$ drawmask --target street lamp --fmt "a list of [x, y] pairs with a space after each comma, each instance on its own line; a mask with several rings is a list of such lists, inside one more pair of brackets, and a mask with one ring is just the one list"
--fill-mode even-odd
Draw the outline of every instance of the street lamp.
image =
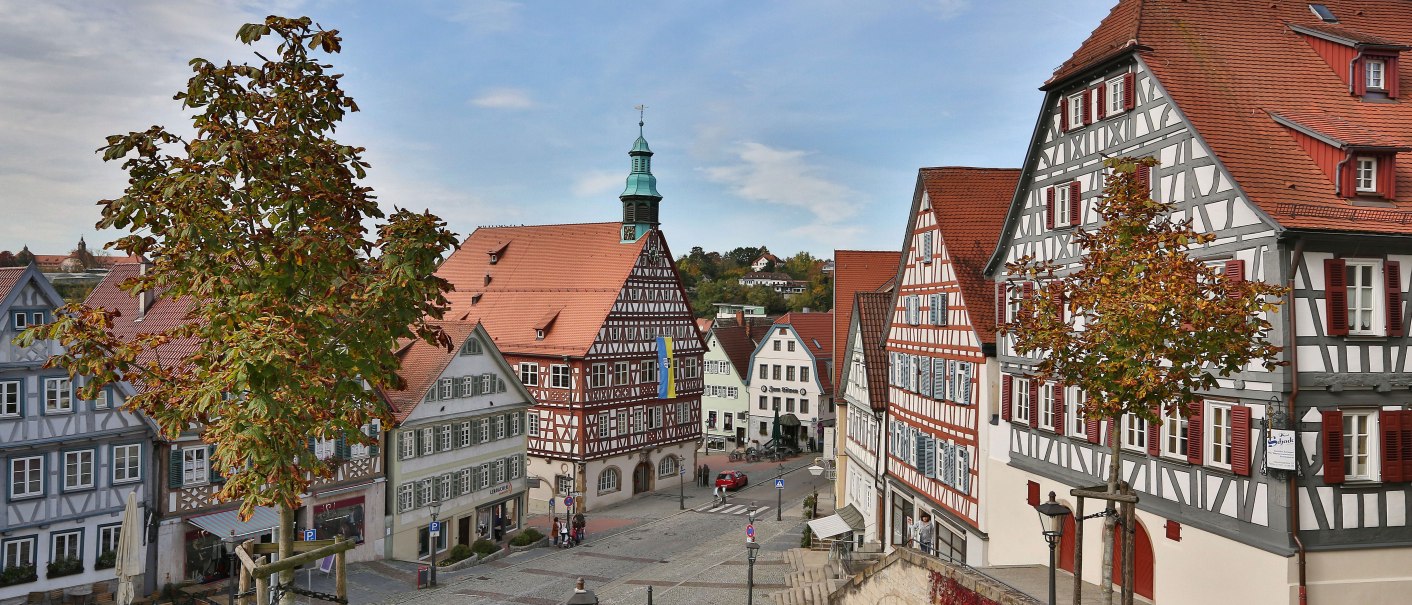
[[[777, 505], [776, 509], [777, 513], [776, 518], [777, 521], [782, 521], [782, 495], [783, 489], [778, 488], [776, 489], [777, 495]], [[781, 463], [778, 467], [778, 472], [776, 478], [777, 480], [781, 479], [785, 471], [785, 466]]]
[[593, 591], [585, 588], [585, 580], [581, 577], [577, 579], [576, 586], [573, 592], [565, 602], [565, 605], [598, 605], [599, 599]]
[[760, 547], [757, 542], [751, 540], [746, 543], [748, 562], [747, 591], [747, 605], [753, 605], [753, 570], [758, 554]]
[[811, 511], [811, 518], [817, 518], [818, 496], [816, 480], [822, 474], [825, 469], [817, 464], [813, 464], [807, 469], [809, 472], [815, 479], [811, 481], [811, 486], [813, 490], [813, 503]]
[[1071, 510], [1066, 506], [1057, 502], [1055, 498], [1055, 492], [1051, 491], [1047, 502], [1041, 504], [1036, 507], [1043, 529], [1043, 535], [1049, 547], [1050, 560], [1049, 581], [1049, 604], [1056, 605], [1056, 548], [1063, 534], [1064, 522], [1071, 514]]
[[[429, 541], [429, 548], [431, 555], [430, 565], [429, 586], [437, 586], [436, 575], [437, 568], [436, 563], [437, 548], [441, 531], [438, 525], [434, 536], [430, 528], [428, 533]], [[431, 519], [433, 526], [436, 526], [439, 514], [441, 503], [439, 500], [434, 500], [430, 503]]]
[[228, 605], [235, 605], [236, 591], [236, 582], [239, 576], [237, 572], [236, 541], [236, 537], [234, 527], [230, 531], [228, 539], [224, 540], [224, 547], [229, 560], [228, 565]]

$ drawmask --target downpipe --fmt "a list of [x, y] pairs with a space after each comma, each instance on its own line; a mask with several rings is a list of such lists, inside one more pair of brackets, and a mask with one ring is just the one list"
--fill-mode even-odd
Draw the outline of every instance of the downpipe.
[[[1296, 422], [1296, 401], [1299, 394], [1299, 381], [1295, 286], [1297, 273], [1302, 262], [1305, 240], [1301, 238], [1296, 240], [1292, 256], [1286, 296], [1288, 331], [1290, 336], [1288, 345], [1290, 365], [1291, 388], [1287, 403], [1287, 413], [1292, 423]], [[1306, 578], [1307, 556], [1305, 547], [1300, 537], [1299, 512], [1297, 484], [1299, 477], [1297, 468], [1294, 475], [1288, 483], [1288, 489], [1290, 505], [1290, 534], [1296, 547], [1298, 574], [1298, 605], [1307, 605], [1308, 599]]]

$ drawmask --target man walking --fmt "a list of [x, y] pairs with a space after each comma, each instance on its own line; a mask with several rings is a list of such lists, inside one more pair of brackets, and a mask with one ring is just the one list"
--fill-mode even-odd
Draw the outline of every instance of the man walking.
[[710, 486], [713, 482], [708, 465], [702, 464], [702, 486]]

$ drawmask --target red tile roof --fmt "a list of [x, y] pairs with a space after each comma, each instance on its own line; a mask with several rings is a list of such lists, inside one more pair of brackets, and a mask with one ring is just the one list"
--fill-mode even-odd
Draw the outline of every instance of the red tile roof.
[[[457, 290], [448, 295], [451, 305], [446, 318], [455, 319], [468, 315], [479, 318], [500, 349], [506, 353], [583, 356], [588, 352], [637, 259], [652, 234], [632, 243], [620, 243], [620, 222], [603, 223], [479, 228], [439, 268], [437, 275], [451, 282]], [[557, 310], [543, 340], [536, 340], [535, 328]], [[498, 257], [491, 263], [492, 252]], [[476, 294], [483, 294], [473, 303]]]
[[[119, 338], [130, 339], [142, 334], [164, 332], [185, 324], [190, 321], [188, 314], [191, 307], [190, 299], [175, 300], [156, 294], [143, 315], [139, 313], [138, 299], [120, 288], [122, 283], [139, 274], [140, 265], [135, 263], [114, 265], [85, 300], [85, 305], [94, 308], [102, 308], [118, 312], [113, 321], [113, 334]], [[172, 363], [184, 359], [197, 350], [200, 340], [195, 338], [172, 339], [139, 359], [146, 360], [156, 356], [164, 363]], [[138, 389], [146, 389], [139, 376], [130, 381]]]
[[[855, 293], [876, 290], [896, 275], [902, 253], [895, 251], [875, 251], [835, 250], [834, 255], [835, 266], [833, 287], [834, 313], [834, 359], [841, 359], [848, 344], [846, 339], [850, 326], [853, 309], [853, 298]], [[838, 363], [835, 368], [833, 379], [835, 385], [839, 383], [846, 364]]]
[[449, 321], [428, 321], [429, 325], [440, 325], [454, 345], [450, 350], [443, 346], [431, 344], [419, 339], [411, 342], [401, 348], [397, 354], [400, 366], [398, 373], [404, 381], [403, 389], [388, 389], [383, 391], [383, 395], [390, 405], [396, 422], [400, 424], [411, 414], [426, 395], [428, 388], [434, 385], [458, 352], [460, 346], [473, 333], [478, 322], [473, 320], [462, 321], [453, 320]]
[[996, 328], [994, 320], [994, 291], [984, 275], [985, 267], [997, 245], [1010, 203], [1014, 195], [1020, 174], [1018, 169], [942, 167], [921, 169], [905, 243], [909, 243], [924, 190], [935, 214], [941, 241], [953, 266], [970, 322], [982, 344], [994, 344]]
[[[724, 326], [718, 325], [711, 331], [719, 342], [722, 349], [735, 369], [738, 375], [743, 379], [749, 376], [749, 364], [751, 355], [758, 344], [758, 340], [752, 339], [744, 326]], [[755, 335], [763, 334], [764, 330], [754, 331]]]
[[11, 289], [15, 287], [28, 267], [7, 267], [5, 268], [0, 268], [0, 301], [9, 296]]
[[824, 394], [833, 393], [833, 377], [830, 370], [833, 357], [833, 319], [834, 313], [831, 311], [822, 313], [814, 312], [809, 313], [795, 312], [788, 313], [775, 320], [775, 325], [790, 325], [816, 361], [815, 372], [819, 378]]
[[887, 410], [889, 390], [888, 382], [889, 370], [884, 343], [887, 334], [889, 321], [892, 315], [892, 294], [883, 292], [859, 292], [855, 296], [866, 373], [870, 408], [876, 411]]
[[[1390, 208], [1357, 208], [1336, 194], [1335, 184], [1272, 115], [1319, 114], [1376, 131], [1378, 140], [1412, 147], [1412, 69], [1400, 68], [1403, 98], [1393, 102], [1366, 101], [1351, 95], [1341, 75], [1322, 59], [1307, 37], [1291, 27], [1309, 28], [1363, 42], [1412, 46], [1412, 11], [1405, 0], [1331, 0], [1325, 3], [1340, 21], [1336, 27], [1322, 23], [1303, 2], [1232, 2], [1224, 0], [1122, 0], [1046, 86], [1051, 87], [1101, 61], [1130, 38], [1145, 49], [1140, 56], [1244, 192], [1267, 215], [1286, 228], [1314, 230], [1412, 234], [1412, 157], [1403, 152], [1397, 166], [1397, 197]], [[1412, 57], [1403, 57], [1403, 65], [1412, 64]]]

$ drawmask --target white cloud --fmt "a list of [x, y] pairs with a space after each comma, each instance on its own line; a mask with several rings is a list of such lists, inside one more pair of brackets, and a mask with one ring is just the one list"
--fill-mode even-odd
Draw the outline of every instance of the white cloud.
[[625, 175], [621, 172], [598, 171], [581, 175], [575, 179], [572, 185], [572, 193], [577, 197], [595, 197], [607, 194], [616, 194], [623, 189], [625, 181]]
[[969, 0], [933, 0], [934, 4], [930, 8], [938, 13], [942, 19], [948, 19], [954, 17], [968, 9], [970, 4]]
[[803, 209], [813, 214], [817, 221], [827, 223], [843, 221], [854, 213], [858, 195], [847, 187], [819, 176], [820, 169], [808, 163], [808, 155], [805, 151], [777, 149], [755, 142], [746, 142], [739, 145], [739, 164], [708, 168], [704, 170], [709, 180], [726, 185], [735, 194], [748, 200]]
[[521, 4], [510, 0], [481, 0], [473, 2], [454, 2], [454, 9], [446, 16], [449, 20], [467, 25], [470, 29], [478, 33], [497, 33], [511, 31], [517, 28], [520, 18]]
[[497, 88], [488, 90], [469, 101], [472, 104], [480, 107], [498, 109], [526, 109], [534, 107], [536, 104], [525, 90], [510, 88]]

